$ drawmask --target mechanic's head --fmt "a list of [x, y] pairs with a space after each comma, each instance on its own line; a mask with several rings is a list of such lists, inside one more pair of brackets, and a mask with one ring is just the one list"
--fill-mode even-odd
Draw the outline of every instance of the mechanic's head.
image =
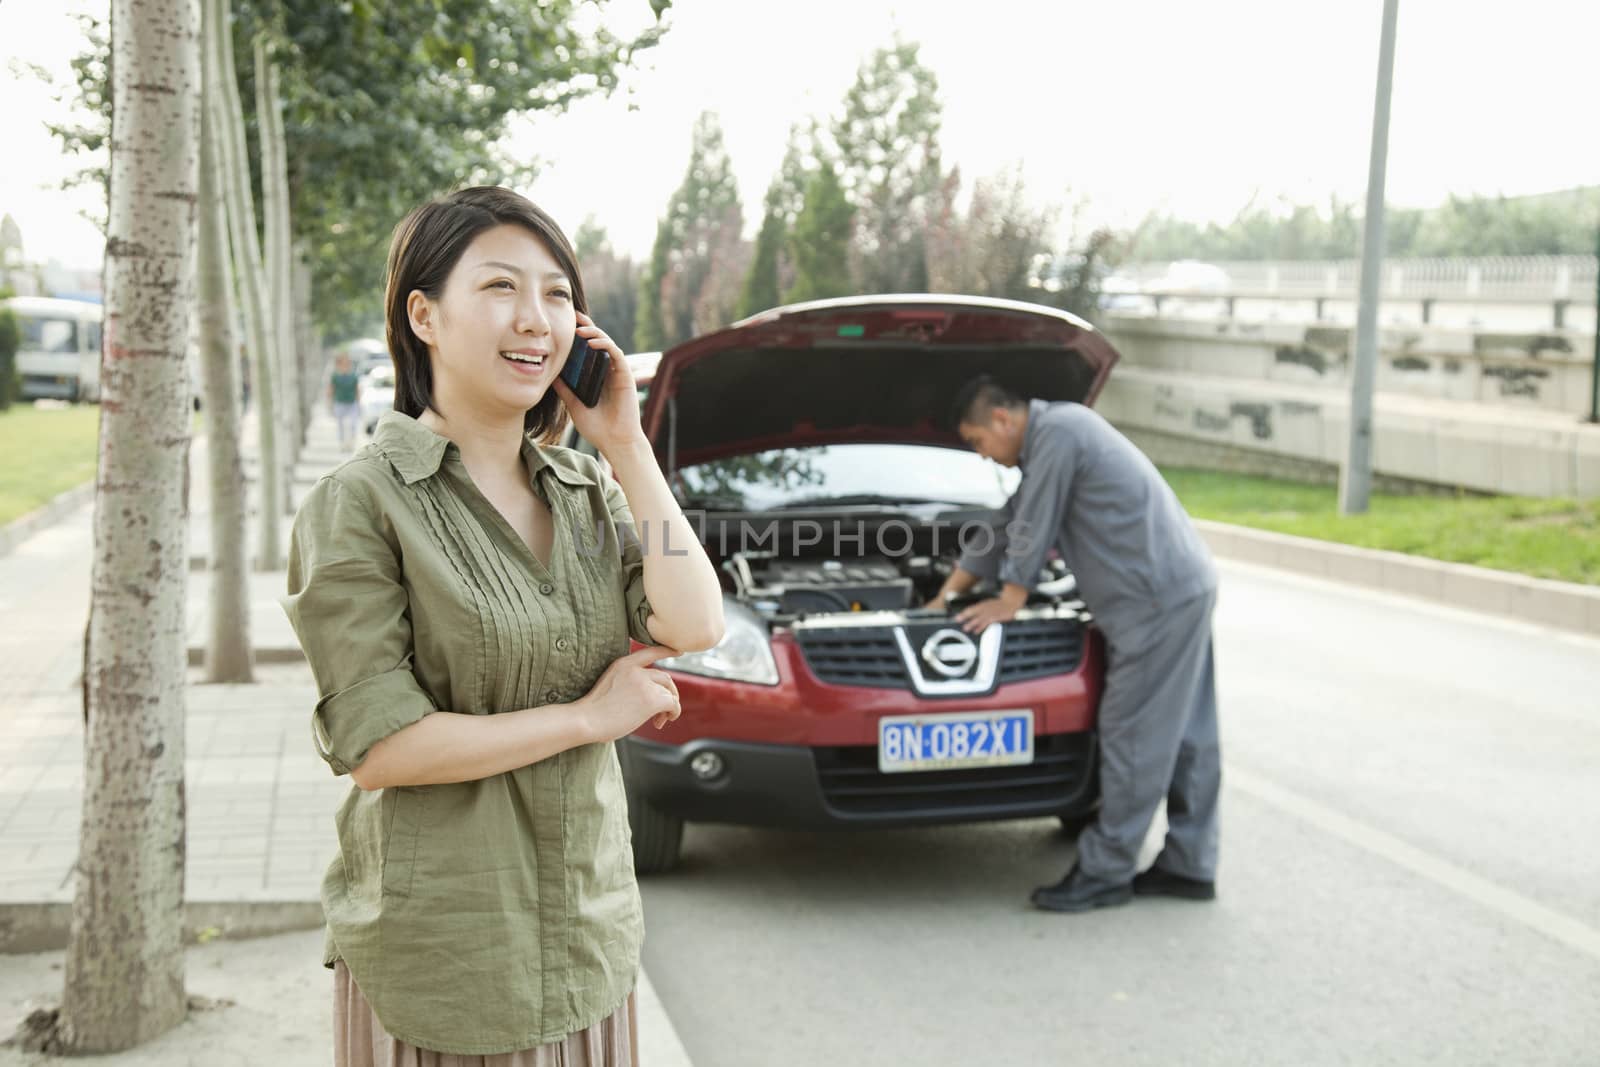
[[1006, 466], [1016, 466], [1020, 457], [1027, 420], [1027, 404], [1022, 396], [987, 375], [981, 375], [965, 384], [957, 394], [951, 410], [950, 421], [964, 441], [980, 455]]

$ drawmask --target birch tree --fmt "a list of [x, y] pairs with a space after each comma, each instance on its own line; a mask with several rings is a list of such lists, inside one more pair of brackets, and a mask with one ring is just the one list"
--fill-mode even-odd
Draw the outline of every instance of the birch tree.
[[[267, 281], [269, 323], [279, 370], [278, 431], [285, 445], [285, 491], [292, 485], [293, 461], [305, 439], [301, 420], [299, 355], [294, 336], [291, 267], [290, 206], [278, 66], [272, 57], [272, 40], [264, 30], [256, 35], [253, 48], [260, 171], [264, 255], [262, 265]], [[285, 514], [293, 514], [292, 492], [281, 494]]]
[[107, 347], [103, 361], [91, 609], [85, 657], [85, 765], [80, 850], [56, 1044], [68, 1050], [101, 1052], [131, 1047], [172, 1028], [186, 1015], [183, 959], [185, 588], [187, 573], [187, 463], [190, 415], [185, 355], [194, 272], [201, 80], [199, 8], [195, 0], [112, 0], [113, 114], [106, 272]]
[[[234, 333], [233, 270], [227, 236], [227, 224], [216, 116], [212, 108], [202, 118], [198, 261], [199, 269], [198, 304], [201, 376], [207, 448], [210, 507], [209, 602], [205, 673], [208, 683], [247, 683], [253, 681], [249, 602], [247, 544], [248, 503], [240, 445], [238, 346]], [[212, 50], [206, 48], [204, 66], [205, 97], [214, 98], [217, 92], [217, 71]]]
[[278, 434], [278, 358], [257, 229], [243, 119], [233, 58], [232, 37], [228, 30], [228, 0], [207, 0], [206, 44], [213, 52], [219, 90], [207, 102], [214, 109], [233, 259], [246, 326], [257, 415], [260, 488], [256, 567], [264, 571], [279, 569], [282, 558], [280, 523], [285, 497], [283, 452], [287, 445]]

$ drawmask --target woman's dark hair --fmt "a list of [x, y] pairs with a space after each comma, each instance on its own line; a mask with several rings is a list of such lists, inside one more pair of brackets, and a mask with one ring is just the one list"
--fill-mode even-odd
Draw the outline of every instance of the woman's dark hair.
[[[571, 282], [574, 308], [588, 313], [584, 285], [572, 245], [555, 220], [523, 196], [503, 187], [481, 186], [462, 189], [413, 209], [395, 229], [388, 258], [386, 288], [386, 341], [395, 365], [394, 409], [416, 418], [432, 406], [433, 376], [427, 345], [412, 332], [407, 309], [409, 294], [415, 290], [437, 301], [448, 277], [474, 238], [488, 230], [503, 224], [520, 225], [545, 244]], [[567, 423], [567, 414], [556, 391], [550, 387], [537, 405], [525, 414], [525, 432], [533, 434], [540, 444], [556, 443]]]

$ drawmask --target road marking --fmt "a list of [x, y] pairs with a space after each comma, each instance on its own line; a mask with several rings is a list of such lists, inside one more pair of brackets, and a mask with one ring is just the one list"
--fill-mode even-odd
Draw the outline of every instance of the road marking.
[[1228, 764], [1223, 774], [1226, 784], [1303, 820], [1359, 848], [1386, 859], [1507, 918], [1538, 931], [1570, 947], [1600, 960], [1600, 930], [1490, 881], [1324, 805]]
[[689, 1057], [646, 972], [641, 965], [637, 983], [637, 1008], [639, 1019], [639, 1062], [655, 1067], [692, 1067]]

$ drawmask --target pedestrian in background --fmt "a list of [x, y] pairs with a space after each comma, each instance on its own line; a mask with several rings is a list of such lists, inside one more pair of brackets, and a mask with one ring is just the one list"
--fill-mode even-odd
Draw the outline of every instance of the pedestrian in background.
[[[387, 339], [396, 369], [396, 409], [382, 415], [371, 443], [312, 487], [294, 522], [285, 604], [318, 685], [312, 728], [321, 757], [355, 784], [337, 816], [339, 849], [324, 879], [325, 965], [333, 970], [336, 1066], [631, 1067], [637, 1062], [635, 997], [643, 929], [623, 782], [613, 741], [652, 721], [658, 729], [681, 712], [675, 684], [654, 660], [715, 645], [724, 631], [719, 577], [672, 495], [640, 426], [636, 387], [622, 352], [587, 315], [583, 282], [570, 241], [551, 218], [514, 191], [470, 187], [416, 209], [397, 227], [388, 260]], [[612, 358], [600, 400], [588, 408], [558, 378], [577, 335]], [[557, 444], [569, 418], [610, 464]], [[651, 646], [630, 654], [630, 638]]]
[[353, 368], [348, 352], [341, 352], [336, 356], [334, 369], [330, 377], [328, 395], [336, 422], [340, 450], [351, 451], [355, 446], [360, 417], [360, 378]]
[[[1002, 585], [998, 595], [968, 606], [955, 616], [969, 633], [1011, 620], [1025, 603], [1052, 546], [1060, 550], [1107, 645], [1108, 669], [1097, 721], [1101, 802], [1097, 817], [1078, 837], [1076, 862], [1059, 883], [1034, 891], [1031, 901], [1044, 910], [1074, 912], [1124, 903], [1135, 893], [1212, 900], [1217, 859], [1220, 765], [1211, 621], [1218, 579], [1208, 550], [1164, 478], [1143, 453], [1096, 412], [1079, 403], [1027, 400], [986, 375], [966, 383], [953, 402], [950, 420], [965, 442], [987, 459], [1023, 470], [1021, 481], [999, 517], [997, 536], [986, 552], [967, 551], [930, 606], [943, 608], [946, 595], [968, 591], [982, 578]], [[1140, 848], [1162, 798], [1167, 800], [1168, 830], [1163, 849], [1147, 872], [1136, 873]]]

